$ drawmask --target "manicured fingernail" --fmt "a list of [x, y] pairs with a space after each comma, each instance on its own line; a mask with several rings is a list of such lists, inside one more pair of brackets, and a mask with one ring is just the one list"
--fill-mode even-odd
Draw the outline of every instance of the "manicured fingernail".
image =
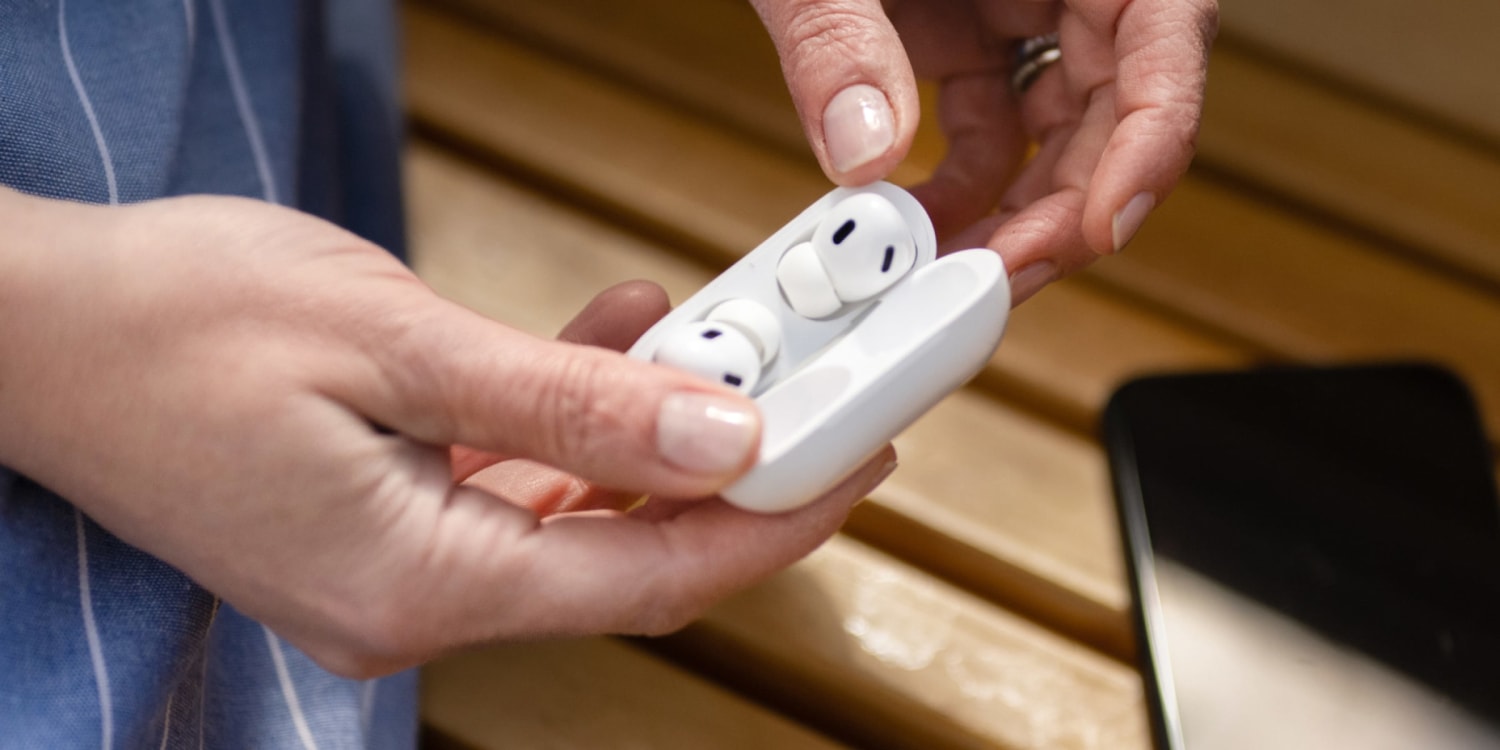
[[664, 399], [659, 412], [657, 424], [657, 442], [659, 452], [666, 461], [685, 471], [702, 475], [728, 474], [747, 464], [756, 445], [759, 431], [759, 416], [747, 402], [704, 393], [687, 392], [673, 394]]
[[1048, 284], [1056, 280], [1058, 273], [1056, 264], [1050, 260], [1039, 260], [1018, 269], [1010, 278], [1012, 304], [1018, 304], [1033, 295]]
[[844, 89], [834, 96], [826, 108], [823, 120], [824, 136], [831, 165], [838, 173], [849, 173], [887, 152], [894, 143], [895, 131], [892, 111], [884, 93], [868, 84], [855, 84]]
[[1155, 207], [1156, 201], [1155, 196], [1148, 192], [1142, 192], [1133, 197], [1113, 218], [1112, 225], [1113, 242], [1115, 252], [1119, 252], [1133, 237], [1143, 224], [1151, 210]]

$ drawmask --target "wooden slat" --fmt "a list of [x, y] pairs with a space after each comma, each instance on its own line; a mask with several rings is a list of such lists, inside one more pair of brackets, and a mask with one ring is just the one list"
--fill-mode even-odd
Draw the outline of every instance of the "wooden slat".
[[431, 5], [460, 12], [603, 75], [629, 80], [644, 92], [690, 108], [744, 134], [771, 142], [791, 153], [811, 156], [780, 71], [776, 52], [749, 2], [656, 0], [622, 3], [600, 0], [432, 0]]
[[452, 739], [477, 749], [638, 747], [668, 750], [701, 750], [709, 740], [715, 748], [813, 750], [832, 750], [841, 745], [702, 679], [618, 641], [602, 637], [576, 640], [507, 644], [443, 659], [423, 668], [421, 712], [424, 723]]
[[[1129, 653], [1128, 606], [1109, 495], [1098, 450], [1078, 436], [978, 393], [963, 391], [949, 398], [898, 441], [902, 466], [850, 524], [853, 531], [904, 553], [1118, 656]], [[408, 157], [415, 267], [437, 292], [532, 333], [550, 336], [597, 291], [630, 278], [653, 278], [679, 301], [710, 279], [712, 271], [661, 251], [660, 247], [497, 180], [427, 147], [416, 147]], [[917, 537], [935, 541], [919, 549], [908, 546]]]
[[451, 154], [419, 142], [409, 148], [405, 162], [412, 241], [412, 263], [419, 276], [442, 295], [466, 305], [491, 318], [536, 335], [551, 337], [599, 292], [616, 283], [633, 279], [649, 279], [663, 286], [675, 301], [684, 299], [712, 277], [712, 272], [663, 251], [661, 246], [494, 177]]
[[1246, 198], [1227, 187], [1190, 176], [1145, 228], [1127, 253], [1086, 273], [1292, 359], [1317, 362], [1378, 358], [1423, 358], [1446, 364], [1461, 374], [1475, 391], [1491, 435], [1500, 435], [1500, 297], [1386, 254], [1358, 238], [1315, 225]]
[[858, 543], [839, 536], [789, 571], [714, 608], [701, 622], [665, 644], [666, 651], [709, 664], [770, 701], [823, 716], [837, 732], [865, 748], [1147, 748], [1140, 680], [1134, 670], [1040, 629]]
[[827, 187], [797, 159], [747, 144], [733, 134], [651, 104], [634, 91], [611, 86], [608, 82], [487, 34], [460, 20], [410, 5], [404, 15], [407, 47], [406, 96], [411, 113], [423, 124], [569, 191], [578, 199], [620, 215], [693, 248], [732, 247], [746, 252], [765, 238], [765, 227], [777, 227], [825, 192]]
[[[736, 0], [707, 0], [685, 3], [678, 0], [637, 0], [626, 5], [606, 0], [429, 0], [432, 4], [466, 14], [608, 77], [626, 81], [634, 88], [705, 117], [740, 135], [761, 141], [811, 165], [812, 157], [781, 73], [775, 50], [750, 4]], [[932, 118], [922, 121], [908, 163], [891, 178], [901, 185], [923, 178], [945, 150]]]
[[[1446, 135], [1298, 76], [1295, 72], [1265, 65], [1233, 46], [1219, 48], [1212, 58], [1208, 97], [1200, 139], [1199, 162], [1235, 175], [1408, 246], [1410, 252], [1426, 255], [1500, 288], [1500, 211], [1495, 210], [1495, 196], [1500, 193], [1500, 154], [1452, 139]], [[1298, 8], [1322, 8], [1319, 4], [1298, 3]]]
[[1493, 43], [1493, 30], [1500, 27], [1500, 5], [1488, 0], [1444, 0], [1440, 2], [1413, 2], [1409, 0], [1233, 0], [1222, 3], [1222, 25], [1225, 36], [1254, 42], [1292, 60], [1381, 95], [1438, 115], [1500, 143], [1500, 97], [1496, 96], [1494, 72], [1500, 65], [1500, 52]]
[[1131, 654], [1128, 596], [1106, 467], [1098, 447], [1085, 439], [1049, 426], [1008, 406], [966, 389], [950, 396], [895, 441], [902, 466], [850, 522], [851, 533], [945, 575], [1096, 647], [1121, 657]]
[[1209, 336], [1119, 297], [1082, 276], [1053, 284], [1012, 312], [1001, 348], [978, 382], [1002, 395], [1008, 401], [1042, 413], [1083, 434], [1094, 435], [1101, 410], [1113, 390], [1130, 377], [1169, 370], [1228, 369], [1252, 363], [1256, 356], [1247, 348]]

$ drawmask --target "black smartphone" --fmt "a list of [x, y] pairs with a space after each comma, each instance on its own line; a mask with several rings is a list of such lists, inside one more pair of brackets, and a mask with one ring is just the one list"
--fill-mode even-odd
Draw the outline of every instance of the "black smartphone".
[[1104, 429], [1135, 600], [1139, 652], [1157, 748], [1168, 750], [1500, 749], [1500, 504], [1495, 485], [1495, 456], [1465, 385], [1449, 372], [1421, 363], [1328, 368], [1290, 368], [1148, 377], [1125, 384], [1106, 406]]

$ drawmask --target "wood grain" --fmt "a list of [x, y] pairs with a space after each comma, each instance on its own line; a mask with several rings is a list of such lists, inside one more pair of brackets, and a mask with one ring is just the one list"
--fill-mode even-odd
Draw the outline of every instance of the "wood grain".
[[[461, 13], [612, 80], [700, 116], [738, 135], [764, 144], [811, 165], [812, 155], [782, 75], [776, 51], [750, 4], [736, 0], [707, 0], [685, 3], [675, 0], [637, 0], [626, 5], [602, 0], [428, 0], [433, 5]], [[924, 177], [946, 150], [932, 117], [922, 121], [907, 164], [891, 178], [902, 185]], [[932, 90], [924, 92], [924, 110], [932, 111]]]
[[1493, 74], [1500, 65], [1500, 54], [1493, 42], [1492, 31], [1500, 26], [1500, 6], [1487, 0], [1447, 0], [1431, 3], [1396, 0], [1322, 0], [1314, 4], [1295, 0], [1229, 0], [1222, 4], [1222, 25], [1226, 36], [1253, 42], [1301, 65], [1419, 111], [1429, 112], [1500, 144], [1500, 105]]
[[404, 16], [408, 54], [406, 95], [409, 109], [418, 122], [567, 193], [573, 199], [693, 249], [713, 246], [748, 250], [764, 239], [764, 227], [777, 227], [827, 190], [800, 160], [753, 146], [731, 133], [651, 103], [632, 89], [622, 88], [430, 10], [408, 6]]
[[790, 154], [812, 158], [781, 73], [776, 51], [751, 5], [747, 2], [648, 0], [626, 3], [595, 0], [435, 0], [428, 4], [465, 15], [539, 49], [550, 51], [595, 74], [625, 82], [645, 94], [688, 109], [743, 135], [771, 143]]
[[1500, 211], [1495, 211], [1495, 196], [1500, 193], [1500, 155], [1363, 101], [1339, 94], [1292, 71], [1268, 65], [1229, 47], [1214, 53], [1199, 149], [1199, 163], [1260, 185], [1290, 201], [1322, 212], [1358, 231], [1387, 238], [1409, 254], [1448, 266], [1455, 274], [1481, 279], [1500, 290]]
[[710, 663], [771, 703], [783, 702], [789, 711], [810, 710], [859, 746], [881, 748], [1147, 748], [1140, 680], [1132, 669], [1042, 630], [859, 543], [839, 537], [784, 574], [719, 605], [666, 649], [678, 655]]
[[508, 644], [446, 658], [423, 668], [421, 712], [425, 723], [452, 740], [477, 748], [555, 749], [629, 747], [669, 750], [699, 750], [710, 737], [715, 748], [754, 750], [775, 747], [790, 750], [833, 750], [841, 745], [709, 682], [615, 640], [599, 637], [587, 639]]
[[1152, 302], [1286, 358], [1307, 362], [1417, 358], [1446, 364], [1463, 376], [1475, 391], [1490, 434], [1500, 434], [1500, 297], [1418, 266], [1371, 245], [1363, 239], [1308, 222], [1243, 196], [1229, 187], [1191, 176], [1146, 226], [1127, 254], [1086, 272]]

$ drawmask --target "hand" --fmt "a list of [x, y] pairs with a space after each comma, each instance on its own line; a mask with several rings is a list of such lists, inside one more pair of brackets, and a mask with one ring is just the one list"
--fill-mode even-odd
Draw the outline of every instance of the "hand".
[[623, 512], [640, 493], [697, 498], [726, 485], [753, 460], [760, 425], [750, 401], [714, 385], [602, 349], [624, 347], [666, 311], [665, 296], [653, 285], [625, 285], [599, 296], [564, 333], [575, 344], [536, 340], [439, 299], [388, 254], [324, 222], [274, 206], [239, 199], [193, 197], [109, 209], [48, 201], [0, 190], [0, 210], [11, 236], [0, 250], [0, 460], [65, 496], [119, 537], [170, 562], [334, 671], [356, 677], [394, 671], [463, 645], [500, 639], [607, 632], [659, 633], [681, 626], [712, 602], [804, 556], [836, 530], [852, 504], [878, 481], [891, 456], [884, 453], [817, 504], [781, 517], [749, 514], [718, 501], [654, 502]]
[[[1216, 0], [886, 0], [884, 9], [878, 0], [752, 0], [778, 47], [789, 86], [814, 151], [830, 179], [844, 185], [864, 184], [884, 177], [904, 158], [916, 128], [918, 105], [913, 73], [940, 82], [939, 121], [951, 149], [929, 182], [912, 190], [927, 208], [947, 249], [987, 245], [1001, 253], [1011, 273], [1014, 301], [1018, 303], [1048, 283], [1122, 247], [1181, 177], [1192, 157], [1202, 106], [1208, 51], [1218, 23]], [[1011, 89], [1012, 53], [1018, 39], [1058, 31], [1062, 56], [1023, 96]]]

